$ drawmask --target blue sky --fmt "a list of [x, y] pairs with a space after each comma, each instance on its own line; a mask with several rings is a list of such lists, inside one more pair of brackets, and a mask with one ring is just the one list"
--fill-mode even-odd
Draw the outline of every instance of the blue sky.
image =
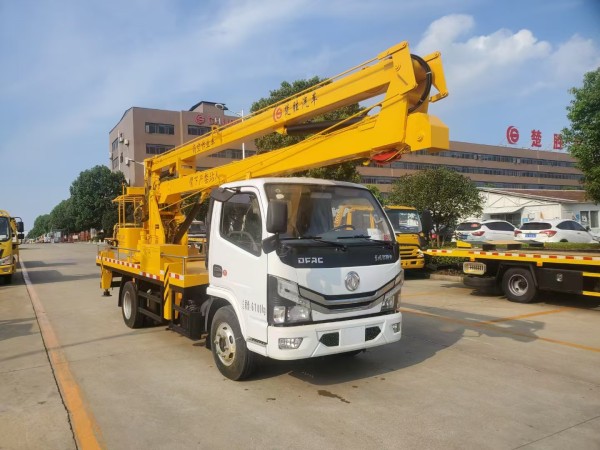
[[551, 136], [567, 126], [566, 109], [570, 101], [569, 88], [582, 85], [583, 74], [600, 66], [600, 1], [596, 0], [328, 0], [203, 0], [106, 0], [98, 3], [69, 0], [0, 0], [0, 133], [0, 164], [3, 184], [0, 208], [24, 218], [28, 230], [37, 216], [50, 212], [60, 201], [69, 197], [69, 187], [82, 171], [108, 162], [109, 132], [130, 106], [184, 110], [201, 100], [225, 102], [232, 111], [248, 110], [252, 104], [285, 81], [335, 75], [368, 59], [400, 41], [408, 41], [413, 53], [424, 55], [439, 49], [442, 53], [450, 96], [429, 109], [449, 126], [452, 140], [504, 146], [507, 126], [518, 126], [522, 146], [530, 146], [530, 130], [541, 130], [543, 148], [552, 148]]

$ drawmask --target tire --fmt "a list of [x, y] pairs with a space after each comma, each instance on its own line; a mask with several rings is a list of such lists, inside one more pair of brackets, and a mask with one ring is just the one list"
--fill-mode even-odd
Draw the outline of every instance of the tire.
[[228, 378], [235, 381], [241, 380], [250, 376], [255, 367], [256, 355], [247, 349], [246, 343], [241, 331], [237, 317], [232, 306], [226, 306], [217, 310], [212, 321], [210, 337], [211, 341], [211, 348], [216, 366], [223, 375]]
[[530, 270], [521, 268], [509, 268], [504, 274], [502, 280], [502, 290], [507, 299], [514, 302], [523, 303], [529, 303], [533, 301], [537, 293], [537, 290]]
[[128, 281], [123, 286], [121, 293], [121, 305], [123, 318], [126, 325], [130, 328], [134, 329], [143, 327], [144, 322], [144, 316], [139, 312], [138, 307], [139, 299], [137, 293], [137, 289], [135, 285], [132, 281]]
[[4, 275], [3, 277], [5, 286], [6, 285], [8, 285], [12, 283], [13, 278], [13, 274], [8, 274], [10, 275]]

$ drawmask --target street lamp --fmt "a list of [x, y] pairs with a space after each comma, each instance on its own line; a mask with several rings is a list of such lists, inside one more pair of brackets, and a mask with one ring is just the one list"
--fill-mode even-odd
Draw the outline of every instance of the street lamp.
[[[244, 112], [243, 108], [240, 112], [236, 112], [229, 109], [226, 105], [221, 103], [218, 103], [214, 105], [219, 109], [223, 111], [228, 111], [232, 114], [242, 119], [242, 122], [244, 119]], [[242, 142], [242, 159], [245, 159], [245, 142]]]

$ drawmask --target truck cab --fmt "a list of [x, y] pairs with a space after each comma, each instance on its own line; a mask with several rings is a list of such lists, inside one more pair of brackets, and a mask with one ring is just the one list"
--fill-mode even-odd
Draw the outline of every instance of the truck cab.
[[0, 209], [0, 275], [4, 280], [6, 284], [12, 283], [12, 277], [16, 270], [19, 254], [18, 244], [24, 237], [23, 231], [24, 229], [23, 223], [19, 217], [11, 217], [9, 213]]
[[[213, 201], [209, 228], [208, 253], [209, 286], [206, 293], [213, 298], [226, 300], [233, 307], [249, 350], [276, 359], [298, 359], [354, 351], [400, 340], [402, 315], [398, 303], [403, 280], [398, 245], [394, 240], [391, 226], [380, 205], [367, 188], [356, 184], [304, 178], [270, 178], [240, 181], [222, 186], [230, 194], [220, 201]], [[377, 223], [336, 224], [336, 216], [347, 204], [361, 205], [380, 219]], [[232, 354], [226, 329], [212, 330], [220, 370], [227, 370], [228, 355]]]
[[402, 263], [402, 267], [406, 269], [422, 269], [424, 266], [424, 255], [422, 251], [426, 241], [424, 227], [420, 216], [418, 212], [414, 207], [406, 206], [386, 206], [385, 211], [391, 222], [395, 233], [396, 239], [400, 246], [400, 251]]

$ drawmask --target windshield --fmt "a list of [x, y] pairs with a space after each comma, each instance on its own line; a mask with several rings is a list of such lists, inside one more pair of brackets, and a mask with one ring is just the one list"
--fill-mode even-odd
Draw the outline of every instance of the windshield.
[[392, 209], [385, 209], [386, 212], [396, 233], [418, 233], [422, 231], [422, 225], [418, 213], [414, 210]]
[[529, 222], [521, 225], [520, 229], [523, 230], [546, 230], [552, 228], [552, 226], [550, 223], [540, 222]]
[[391, 241], [393, 234], [381, 208], [371, 192], [365, 189], [343, 186], [304, 184], [273, 183], [264, 185], [269, 200], [286, 200], [288, 205], [288, 228], [286, 234], [281, 234], [281, 238], [302, 238], [317, 237], [329, 239], [360, 237], [369, 237], [374, 240]]
[[481, 223], [477, 222], [466, 222], [459, 224], [457, 227], [457, 231], [475, 231], [480, 229], [481, 227]]
[[7, 241], [10, 237], [10, 231], [9, 222], [7, 218], [5, 217], [0, 217], [0, 241]]

